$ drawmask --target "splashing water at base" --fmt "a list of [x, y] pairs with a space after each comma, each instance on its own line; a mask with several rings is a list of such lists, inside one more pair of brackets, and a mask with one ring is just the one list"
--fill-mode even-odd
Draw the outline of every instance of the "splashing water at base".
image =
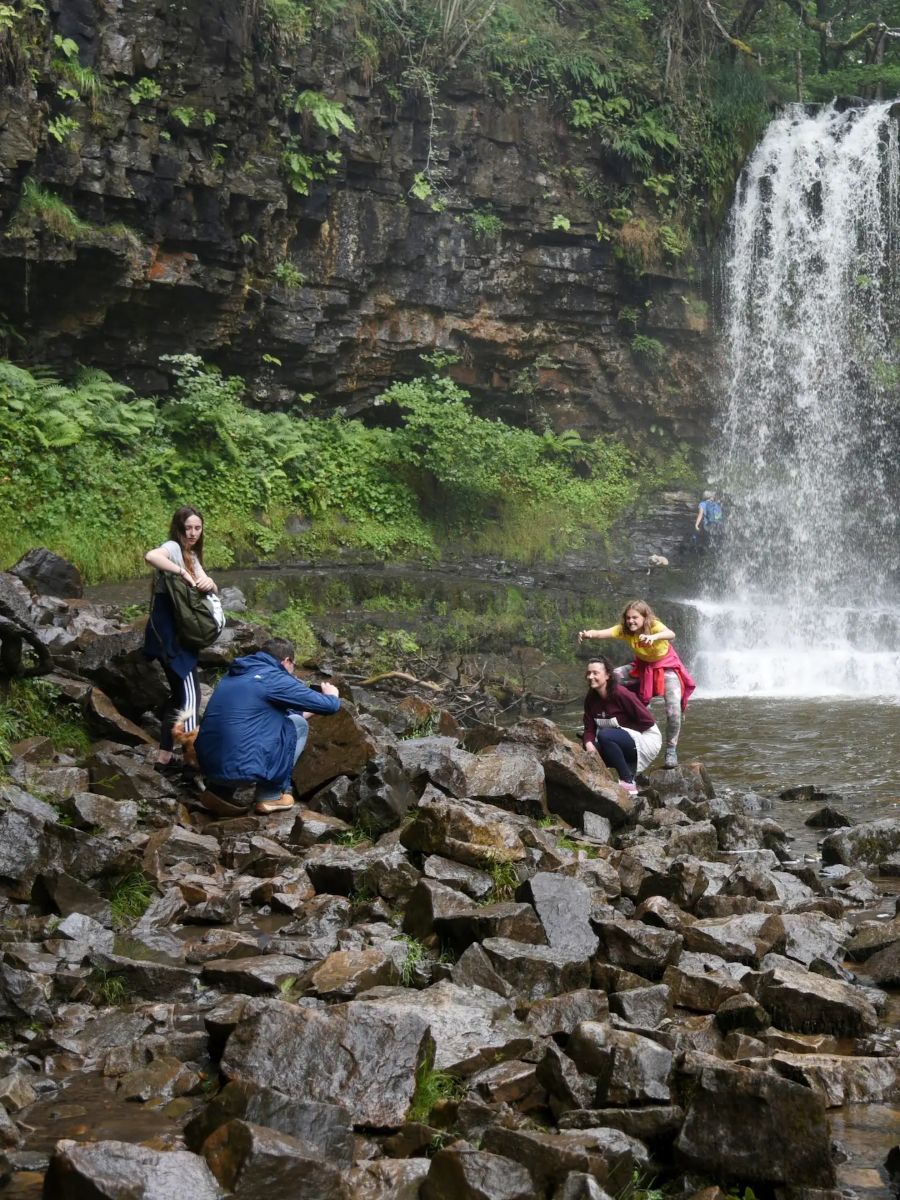
[[814, 113], [794, 104], [772, 123], [741, 177], [731, 219], [730, 237], [722, 269], [723, 311], [729, 361], [727, 408], [715, 455], [728, 499], [726, 533], [700, 611], [700, 635], [694, 665], [704, 695], [819, 696], [875, 696], [900, 700], [900, 625], [897, 491], [900, 454], [900, 344], [897, 339], [898, 135], [891, 102], [839, 110], [834, 104]]

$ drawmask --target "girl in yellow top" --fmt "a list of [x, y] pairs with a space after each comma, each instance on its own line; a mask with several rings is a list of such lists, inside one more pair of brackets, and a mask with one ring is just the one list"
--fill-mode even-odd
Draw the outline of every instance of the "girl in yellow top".
[[668, 768], [677, 766], [677, 747], [684, 709], [696, 685], [670, 643], [676, 634], [658, 619], [646, 601], [636, 600], [625, 606], [619, 624], [600, 630], [581, 630], [577, 640], [611, 638], [626, 641], [636, 656], [631, 665], [617, 668], [614, 674], [619, 681], [637, 693], [645, 705], [656, 695], [664, 695], [666, 712], [666, 750], [664, 766]]

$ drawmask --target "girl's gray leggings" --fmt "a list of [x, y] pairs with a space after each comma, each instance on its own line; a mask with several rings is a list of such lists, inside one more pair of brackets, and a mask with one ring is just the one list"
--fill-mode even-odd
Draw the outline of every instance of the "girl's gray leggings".
[[[677, 746], [682, 724], [682, 712], [681, 705], [682, 689], [680, 677], [676, 671], [669, 669], [664, 669], [664, 698], [666, 717], [666, 747], [673, 747]], [[637, 680], [631, 676], [631, 666], [627, 665], [615, 669], [614, 674], [618, 682], [633, 691], [637, 691]]]

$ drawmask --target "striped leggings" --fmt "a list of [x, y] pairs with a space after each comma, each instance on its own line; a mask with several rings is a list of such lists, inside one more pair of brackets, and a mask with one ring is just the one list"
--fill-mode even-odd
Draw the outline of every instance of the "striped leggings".
[[192, 732], [198, 724], [199, 683], [196, 668], [187, 676], [182, 678], [163, 662], [162, 665], [170, 690], [170, 696], [164, 706], [161, 716], [160, 750], [170, 752], [173, 748], [172, 728], [179, 713], [184, 712], [185, 732]]

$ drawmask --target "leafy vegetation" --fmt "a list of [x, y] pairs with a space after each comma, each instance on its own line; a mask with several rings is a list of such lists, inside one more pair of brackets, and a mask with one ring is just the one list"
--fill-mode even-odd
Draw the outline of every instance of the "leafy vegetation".
[[416, 1074], [416, 1086], [412, 1104], [407, 1119], [411, 1122], [426, 1122], [432, 1110], [439, 1101], [460, 1098], [465, 1090], [465, 1084], [447, 1072], [433, 1068], [433, 1060], [425, 1059]]
[[149, 880], [141, 872], [133, 872], [118, 880], [109, 897], [114, 923], [118, 929], [124, 928], [140, 918], [149, 906], [154, 896], [154, 890]]
[[[436, 554], [440, 543], [462, 537], [475, 547], [522, 559], [544, 556], [611, 522], [655, 478], [685, 477], [677, 451], [653, 463], [639, 460], [611, 437], [584, 441], [575, 434], [540, 434], [476, 416], [464, 389], [436, 373], [390, 387], [380, 400], [391, 426], [370, 428], [355, 420], [256, 410], [245, 404], [243, 380], [211, 370], [193, 355], [166, 357], [174, 382], [169, 396], [140, 399], [100, 370], [82, 370], [67, 384], [47, 370], [0, 363], [0, 556], [8, 564], [38, 542], [76, 562], [90, 581], [126, 577], [143, 572], [143, 551], [162, 540], [174, 507], [188, 499], [208, 515], [206, 561], [210, 568], [297, 551], [331, 551], [344, 544], [386, 554]], [[274, 622], [304, 649], [312, 645], [302, 610], [289, 609]], [[290, 538], [284, 519], [295, 512], [308, 517], [308, 530]]]
[[39, 735], [51, 739], [54, 751], [66, 751], [78, 754], [86, 753], [90, 744], [88, 732], [75, 707], [64, 703], [62, 694], [56, 686], [44, 679], [12, 680], [0, 698], [0, 764], [10, 761], [10, 745], [29, 737]]

